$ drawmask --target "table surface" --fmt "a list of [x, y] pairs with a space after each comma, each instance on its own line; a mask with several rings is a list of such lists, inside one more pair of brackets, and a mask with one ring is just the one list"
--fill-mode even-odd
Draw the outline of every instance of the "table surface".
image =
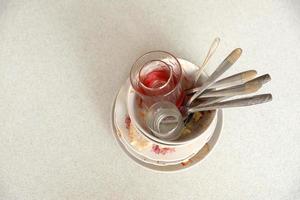
[[[300, 199], [300, 78], [299, 74], [300, 54], [300, 1], [259, 0], [249, 1], [101, 1], [94, 0], [90, 1], [12, 1], [0, 0], [0, 185], [0, 199], [10, 200], [21, 199], [73, 199], [221, 199]], [[220, 47], [207, 67], [211, 71], [233, 48], [240, 47], [245, 51], [235, 66], [226, 75], [254, 68], [261, 74], [270, 73], [273, 81], [263, 88], [261, 92], [272, 92], [274, 98], [271, 103], [254, 107], [225, 110], [224, 128], [221, 137], [212, 153], [203, 162], [189, 170], [170, 174], [156, 173], [140, 167], [126, 156], [113, 138], [110, 122], [111, 107], [115, 95], [128, 76], [131, 65], [140, 55], [148, 51], [157, 49], [170, 51], [179, 57], [185, 58], [197, 64], [201, 63], [212, 40], [218, 35], [221, 39]]]

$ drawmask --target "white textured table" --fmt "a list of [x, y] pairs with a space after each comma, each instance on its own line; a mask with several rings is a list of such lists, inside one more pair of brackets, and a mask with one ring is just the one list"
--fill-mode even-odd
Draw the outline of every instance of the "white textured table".
[[[43, 1], [29, 1], [19, 2], [0, 0], [0, 200], [61, 199], [199, 199], [270, 199], [274, 200], [291, 199], [300, 199], [300, 11], [300, 2], [296, 0], [292, 1], [173, 1]], [[244, 51], [243, 56], [228, 74], [254, 68], [261, 73], [271, 73], [273, 80], [262, 90], [266, 92], [271, 91], [275, 97], [272, 103], [256, 107], [226, 110], [224, 127], [220, 140], [208, 158], [190, 170], [173, 174], [154, 173], [135, 164], [119, 148], [112, 135], [110, 124], [110, 114], [113, 98], [119, 88], [127, 78], [130, 67], [137, 57], [150, 50], [158, 49], [171, 51], [176, 55], [200, 64], [210, 43], [216, 35], [222, 37], [220, 47], [209, 66], [211, 70], [235, 47], [242, 47]]]

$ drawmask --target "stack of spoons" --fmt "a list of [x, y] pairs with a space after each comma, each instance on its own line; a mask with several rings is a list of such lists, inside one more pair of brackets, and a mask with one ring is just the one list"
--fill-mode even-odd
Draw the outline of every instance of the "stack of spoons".
[[[199, 86], [194, 87], [185, 91], [187, 99], [181, 107], [179, 112], [178, 108], [173, 104], [169, 102], [159, 102], [150, 107], [149, 112], [149, 121], [148, 125], [154, 134], [158, 137], [166, 139], [175, 140], [180, 136], [180, 131], [190, 120], [195, 112], [213, 110], [225, 108], [242, 107], [254, 105], [268, 102], [272, 100], [272, 95], [269, 93], [249, 96], [240, 98], [235, 98], [241, 95], [251, 94], [257, 92], [263, 85], [271, 80], [271, 76], [268, 74], [264, 74], [260, 76], [256, 77], [257, 73], [255, 70], [250, 70], [238, 73], [222, 79], [218, 80], [238, 59], [242, 53], [242, 49], [238, 48], [232, 51], [223, 61], [209, 77], [208, 79]], [[168, 106], [168, 111], [173, 110], [172, 116], [169, 116], [163, 112], [159, 115], [153, 118], [152, 111], [157, 110], [157, 108]], [[164, 138], [161, 133], [163, 129], [168, 130], [168, 137]], [[198, 80], [191, 81], [197, 83]], [[151, 126], [152, 123], [156, 126]], [[152, 120], [150, 115], [150, 113], [152, 116]]]

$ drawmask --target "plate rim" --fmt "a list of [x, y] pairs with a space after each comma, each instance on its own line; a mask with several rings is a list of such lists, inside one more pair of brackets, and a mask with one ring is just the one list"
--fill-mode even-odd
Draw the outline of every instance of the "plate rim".
[[[144, 161], [136, 157], [129, 152], [118, 136], [118, 131], [114, 124], [115, 114], [115, 107], [117, 98], [119, 94], [120, 88], [115, 96], [112, 106], [111, 113], [111, 126], [113, 133], [115, 139], [118, 144], [118, 145], [126, 155], [138, 165], [149, 170], [157, 172], [163, 172], [167, 173], [180, 171], [188, 169], [196, 165], [206, 158], [210, 153], [218, 141], [223, 128], [223, 120], [224, 122], [223, 112], [221, 109], [217, 110], [216, 117], [217, 117], [217, 121], [214, 132], [213, 133], [209, 140], [205, 143], [205, 145], [196, 152], [193, 152], [189, 158], [187, 159], [189, 160], [193, 158], [199, 154], [204, 148], [208, 148], [207, 150], [195, 163], [189, 164], [185, 166], [181, 165], [182, 162], [172, 165], [158, 165], [147, 162]], [[183, 60], [189, 62], [188, 60], [182, 59]], [[153, 159], [150, 159], [146, 157], [147, 159], [151, 160]]]
[[[127, 155], [127, 157], [134, 161], [135, 164], [144, 168], [151, 171], [165, 173], [169, 173], [183, 171], [189, 169], [190, 169], [195, 166], [208, 157], [208, 156], [213, 150], [216, 144], [220, 137], [223, 127], [224, 118], [222, 109], [220, 109], [216, 112], [218, 112], [218, 118], [216, 128], [212, 136], [206, 144], [196, 153], [190, 158], [188, 159], [191, 159], [198, 155], [204, 148], [208, 148], [207, 152], [204, 152], [204, 155], [197, 160], [197, 162], [193, 162], [192, 164], [186, 165], [184, 166], [180, 163], [173, 165], [157, 165], [142, 161], [137, 158], [128, 151], [125, 146], [120, 140], [118, 137], [116, 128], [114, 125], [114, 112], [111, 113], [111, 127], [113, 131], [114, 138], [122, 152]], [[116, 98], [115, 98], [112, 109], [113, 112], [115, 107]], [[168, 168], [172, 168], [173, 169], [168, 169]], [[211, 143], [213, 144], [208, 144]], [[178, 168], [173, 168], [176, 167]]]

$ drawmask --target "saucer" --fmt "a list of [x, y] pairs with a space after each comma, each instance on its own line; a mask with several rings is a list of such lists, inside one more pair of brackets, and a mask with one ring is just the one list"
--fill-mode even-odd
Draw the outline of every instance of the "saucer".
[[[120, 93], [119, 93], [116, 98], [114, 102], [112, 116], [112, 125], [114, 137], [121, 148], [125, 153], [125, 154], [139, 165], [148, 169], [156, 171], [165, 172], [169, 172], [183, 170], [191, 167], [195, 165], [205, 158], [214, 147], [220, 135], [222, 129], [223, 121], [223, 114], [222, 110], [217, 110], [217, 122], [216, 127], [211, 137], [206, 143], [198, 152], [192, 153], [189, 157], [179, 160], [175, 162], [159, 161], [150, 159], [145, 156], [141, 154], [136, 153], [133, 149], [133, 145], [128, 145], [124, 138], [122, 136], [124, 135], [118, 128], [115, 123], [116, 112], [116, 105], [117, 99]], [[165, 151], [164, 155], [170, 155], [170, 151]], [[155, 151], [162, 153], [164, 151]], [[175, 151], [176, 149], [178, 147], [175, 147]]]
[[[117, 133], [118, 137], [120, 141], [130, 153], [134, 154], [137, 157], [144, 162], [161, 165], [169, 165], [176, 164], [188, 159], [199, 151], [205, 144], [209, 138], [206, 139], [200, 138], [184, 145], [176, 146], [159, 145], [153, 142], [144, 136], [135, 126], [130, 120], [127, 109], [126, 102], [127, 95], [130, 85], [128, 80], [121, 88], [116, 98], [113, 113], [113, 124]], [[216, 125], [213, 125], [210, 127], [212, 134]], [[217, 119], [216, 117], [213, 124], [214, 124], [217, 124]]]
[[[187, 168], [199, 162], [209, 153], [216, 143], [220, 134], [222, 127], [223, 117], [222, 110], [217, 111], [213, 121], [209, 127], [211, 132], [205, 139], [200, 137], [192, 141], [182, 145], [174, 146], [163, 145], [155, 142], [146, 137], [130, 118], [129, 119], [127, 101], [130, 88], [130, 83], [128, 79], [125, 84], [122, 86], [115, 99], [112, 112], [112, 126], [116, 140], [126, 154], [138, 164], [149, 169], [160, 171], [174, 171]], [[180, 59], [181, 62], [190, 63], [190, 62]], [[182, 68], [185, 70], [186, 66]]]

